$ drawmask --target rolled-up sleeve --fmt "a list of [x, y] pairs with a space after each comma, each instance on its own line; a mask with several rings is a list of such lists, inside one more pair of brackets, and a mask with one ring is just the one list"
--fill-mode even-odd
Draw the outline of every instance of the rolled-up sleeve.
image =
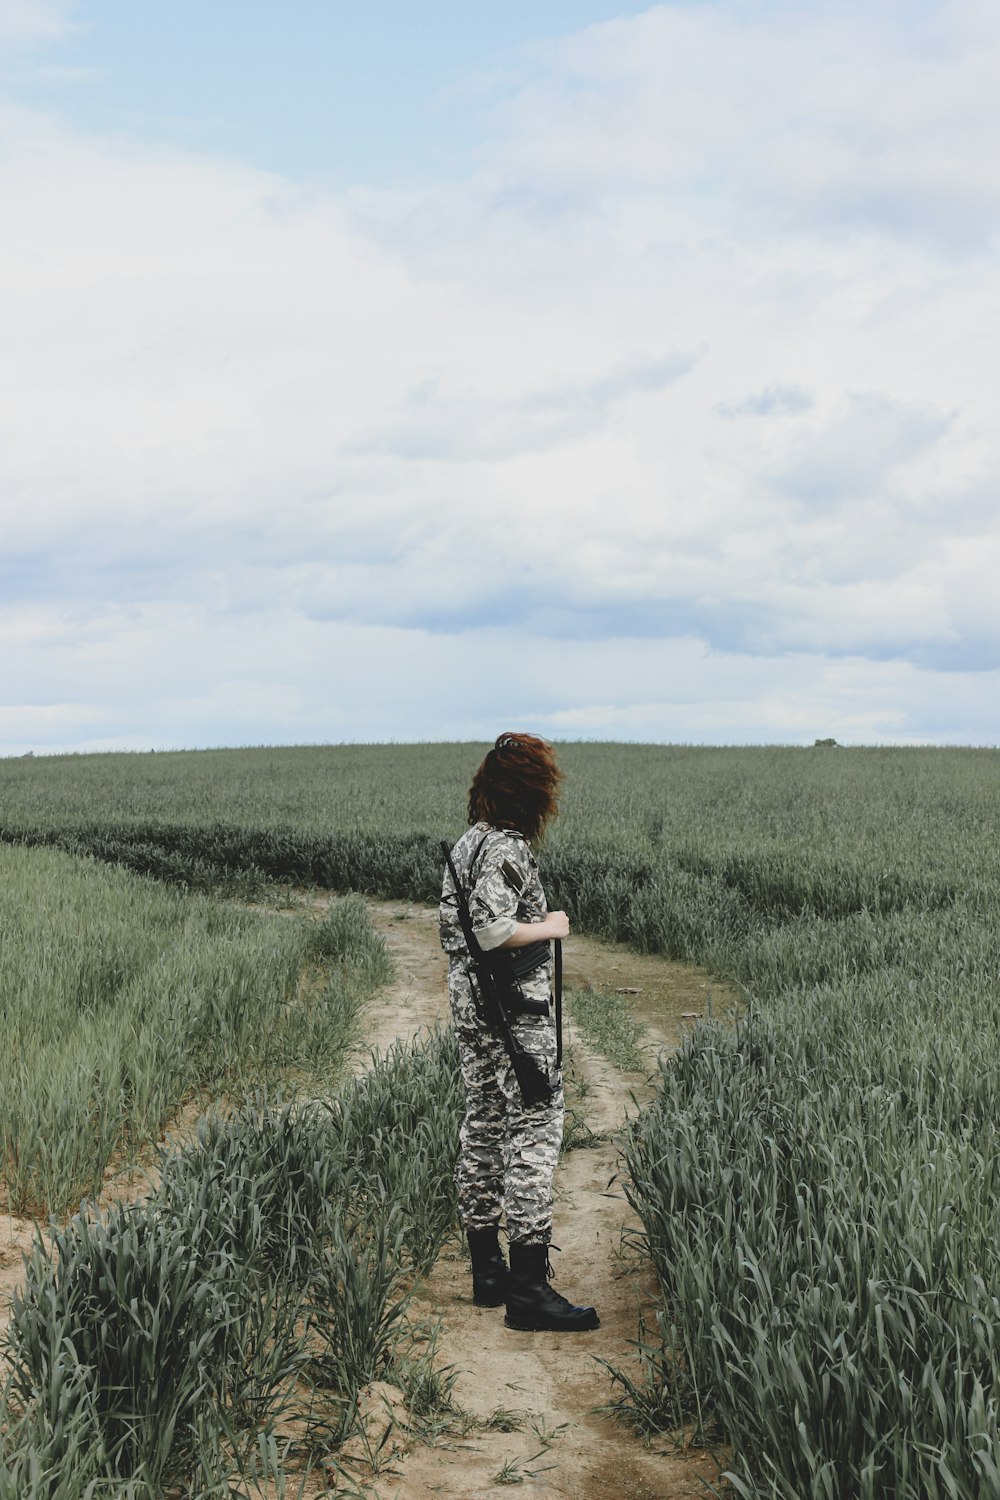
[[496, 919], [483, 926], [474, 929], [481, 948], [486, 951], [499, 947], [509, 938], [513, 935], [517, 927], [516, 919], [504, 916]]

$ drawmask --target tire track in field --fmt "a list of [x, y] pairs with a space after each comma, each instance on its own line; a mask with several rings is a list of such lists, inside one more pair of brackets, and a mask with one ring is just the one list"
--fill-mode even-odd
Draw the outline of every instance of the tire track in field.
[[[555, 1285], [565, 1296], [598, 1305], [602, 1327], [586, 1335], [525, 1334], [504, 1329], [502, 1309], [478, 1309], [471, 1303], [471, 1278], [464, 1250], [451, 1241], [414, 1299], [414, 1317], [441, 1320], [438, 1360], [458, 1371], [453, 1400], [483, 1424], [503, 1408], [520, 1429], [506, 1432], [473, 1427], [463, 1439], [452, 1434], [439, 1446], [413, 1444], [399, 1452], [383, 1474], [359, 1473], [377, 1500], [475, 1500], [500, 1496], [515, 1482], [519, 1496], [571, 1500], [627, 1497], [631, 1500], [694, 1500], [719, 1473], [717, 1462], [702, 1449], [679, 1453], [665, 1440], [647, 1447], [621, 1424], [596, 1410], [613, 1394], [609, 1375], [600, 1360], [627, 1367], [636, 1333], [638, 1299], [652, 1299], [656, 1288], [651, 1273], [623, 1251], [622, 1233], [637, 1222], [619, 1187], [617, 1148], [612, 1138], [565, 1153], [556, 1174]], [[397, 1036], [407, 1037], [447, 1016], [446, 961], [438, 946], [436, 911], [405, 902], [372, 902], [369, 909], [397, 964], [397, 978], [369, 1013], [369, 1045], [382, 1050]], [[710, 983], [703, 971], [584, 938], [569, 938], [564, 949], [569, 984], [640, 989], [635, 1006], [647, 1027], [651, 1069], [661, 1048], [675, 1046], [686, 1015], [704, 1008]], [[635, 1106], [653, 1093], [649, 1074], [621, 1072], [590, 1051], [567, 1023], [576, 1069], [590, 1084], [584, 1107], [589, 1126], [606, 1137], [613, 1137]]]

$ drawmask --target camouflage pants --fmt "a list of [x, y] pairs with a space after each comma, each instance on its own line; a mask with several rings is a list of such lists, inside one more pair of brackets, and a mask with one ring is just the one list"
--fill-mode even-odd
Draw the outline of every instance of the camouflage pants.
[[[505, 1216], [508, 1240], [525, 1244], [549, 1244], [552, 1230], [552, 1182], [563, 1133], [564, 1099], [561, 1083], [549, 1100], [529, 1106], [525, 1104], [501, 1039], [486, 1029], [477, 1015], [465, 967], [453, 958], [449, 973], [449, 992], [466, 1096], [466, 1112], [460, 1135], [459, 1153], [455, 1172], [461, 1221], [466, 1230], [492, 1227]], [[537, 1061], [552, 1080], [556, 1071], [556, 1032], [552, 1017], [528, 1015], [515, 1017], [511, 1027], [518, 1041]], [[526, 993], [548, 998], [550, 982], [547, 968], [522, 983]]]

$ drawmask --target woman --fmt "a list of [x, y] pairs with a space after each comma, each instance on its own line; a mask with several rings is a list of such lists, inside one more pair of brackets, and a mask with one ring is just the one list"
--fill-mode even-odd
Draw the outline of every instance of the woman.
[[[513, 1036], [549, 1079], [549, 1097], [530, 1104], [523, 1098], [504, 1044], [479, 1013], [470, 980], [470, 957], [458, 917], [454, 882], [446, 870], [440, 910], [441, 943], [449, 957], [449, 992], [466, 1094], [466, 1109], [456, 1170], [460, 1215], [472, 1256], [474, 1302], [483, 1307], [506, 1303], [506, 1326], [532, 1332], [594, 1329], [600, 1323], [595, 1308], [574, 1306], [549, 1286], [548, 1250], [552, 1231], [552, 1180], [563, 1132], [564, 1102], [551, 997], [552, 977], [551, 940], [567, 937], [570, 926], [565, 911], [549, 913], [532, 848], [557, 809], [561, 776], [551, 747], [533, 735], [501, 734], [473, 777], [468, 800], [469, 828], [451, 851], [455, 872], [468, 901], [473, 930], [482, 951], [508, 950], [521, 973], [516, 982], [524, 1006], [510, 1017]], [[497, 1240], [501, 1212], [505, 1216], [510, 1258], [509, 1272]]]

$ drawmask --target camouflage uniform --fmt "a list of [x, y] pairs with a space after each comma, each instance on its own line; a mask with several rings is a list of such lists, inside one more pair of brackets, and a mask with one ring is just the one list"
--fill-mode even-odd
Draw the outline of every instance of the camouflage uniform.
[[[466, 1112], [455, 1174], [462, 1222], [467, 1231], [494, 1227], [504, 1212], [509, 1240], [523, 1244], [546, 1245], [551, 1239], [552, 1181], [563, 1133], [564, 1101], [561, 1080], [556, 1078], [556, 1032], [551, 1000], [552, 960], [519, 981], [524, 995], [548, 1001], [548, 1015], [519, 1015], [512, 1018], [512, 1030], [519, 1043], [536, 1059], [550, 1080], [559, 1084], [549, 1100], [526, 1106], [501, 1039], [485, 1027], [475, 1008], [467, 970], [468, 956], [454, 904], [448, 899], [454, 887], [446, 869], [440, 913], [441, 943], [449, 957], [449, 993], [466, 1094]], [[514, 933], [516, 922], [540, 922], [548, 913], [535, 859], [522, 835], [478, 822], [458, 840], [452, 859], [468, 898], [474, 930], [484, 951], [497, 948]]]

